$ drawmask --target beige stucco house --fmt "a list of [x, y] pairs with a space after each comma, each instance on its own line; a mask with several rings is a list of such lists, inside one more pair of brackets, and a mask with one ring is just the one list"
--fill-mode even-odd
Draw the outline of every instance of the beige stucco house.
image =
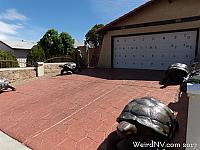
[[189, 65], [192, 60], [200, 55], [200, 44], [199, 40], [200, 18], [200, 0], [152, 0], [139, 7], [119, 18], [113, 21], [102, 28], [98, 32], [104, 32], [104, 36], [98, 67], [115, 68], [146, 69], [160, 70], [164, 70], [171, 64], [176, 62], [185, 63]]
[[23, 41], [25, 40], [17, 41], [3, 40], [1, 41], [0, 42], [0, 50], [5, 51], [9, 51], [13, 53], [16, 57], [18, 61], [20, 67], [26, 67], [26, 63], [27, 55], [33, 46], [37, 44], [35, 42]]

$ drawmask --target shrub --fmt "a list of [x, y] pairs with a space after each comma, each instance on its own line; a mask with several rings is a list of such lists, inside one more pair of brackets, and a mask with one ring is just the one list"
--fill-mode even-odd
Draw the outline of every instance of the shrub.
[[19, 66], [18, 62], [16, 58], [12, 52], [8, 52], [0, 50], [0, 68], [6, 68], [19, 67]]
[[45, 60], [45, 55], [44, 51], [40, 45], [35, 45], [28, 54], [27, 57], [27, 62], [29, 66], [32, 65], [33, 65], [37, 62], [41, 62]]

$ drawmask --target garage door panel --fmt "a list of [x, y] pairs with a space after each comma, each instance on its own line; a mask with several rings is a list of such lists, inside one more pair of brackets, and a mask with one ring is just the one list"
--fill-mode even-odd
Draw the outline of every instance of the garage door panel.
[[137, 36], [117, 37], [114, 38], [113, 61], [113, 68], [127, 68], [144, 69], [148, 69], [165, 70], [170, 64], [178, 62], [185, 63], [189, 65], [191, 60], [195, 58], [196, 41], [197, 35], [197, 31], [186, 31], [182, 32], [164, 33], [160, 34], [142, 35]]

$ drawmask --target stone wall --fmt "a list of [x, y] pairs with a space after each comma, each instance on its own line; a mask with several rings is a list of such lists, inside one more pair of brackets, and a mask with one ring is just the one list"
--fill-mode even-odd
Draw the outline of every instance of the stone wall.
[[0, 71], [0, 77], [3, 77], [8, 79], [12, 82], [20, 81], [30, 79], [36, 77], [36, 72], [35, 67], [28, 67], [24, 68], [1, 68]]
[[[11, 81], [12, 82], [19, 82], [31, 79], [36, 78], [37, 72], [37, 68], [33, 67], [28, 67], [24, 68], [0, 68], [0, 77], [3, 77]], [[56, 73], [56, 75], [60, 74], [61, 68], [60, 69], [59, 65], [63, 65], [66, 63], [44, 63], [44, 75], [48, 76], [49, 75], [53, 75], [51, 74], [55, 75]]]
[[61, 68], [60, 69], [59, 65], [63, 65], [66, 63], [45, 63], [44, 66], [44, 72], [45, 76], [47, 74], [60, 74]]

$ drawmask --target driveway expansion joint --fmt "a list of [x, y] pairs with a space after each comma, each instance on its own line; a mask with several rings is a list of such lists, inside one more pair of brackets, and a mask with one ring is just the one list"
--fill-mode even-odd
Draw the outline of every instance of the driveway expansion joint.
[[27, 143], [32, 139], [38, 136], [43, 133], [44, 133], [52, 128], [68, 119], [73, 117], [75, 115], [80, 112], [84, 109], [91, 105], [92, 104], [97, 101], [101, 98], [107, 95], [113, 91], [121, 86], [122, 85], [119, 85], [113, 88], [107, 92], [98, 97], [92, 101], [85, 105], [81, 108], [74, 112], [70, 115], [61, 120], [55, 124], [51, 126], [48, 128], [46, 128], [46, 129], [31, 137], [30, 137], [23, 142], [23, 144]]

